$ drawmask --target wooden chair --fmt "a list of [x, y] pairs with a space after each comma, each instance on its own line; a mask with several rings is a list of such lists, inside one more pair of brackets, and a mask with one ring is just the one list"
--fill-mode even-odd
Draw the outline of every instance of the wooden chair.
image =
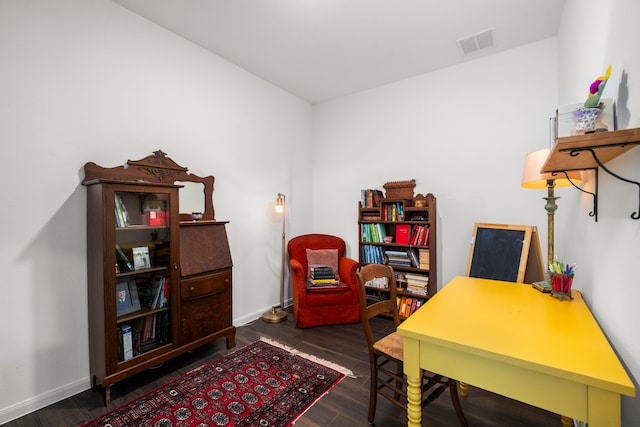
[[[407, 404], [407, 382], [403, 370], [403, 338], [394, 331], [375, 342], [370, 324], [370, 319], [381, 314], [391, 315], [396, 328], [400, 323], [396, 300], [396, 293], [395, 277], [392, 267], [378, 264], [369, 264], [364, 267], [356, 274], [360, 295], [360, 313], [361, 321], [366, 337], [370, 362], [370, 388], [368, 422], [373, 423], [375, 415], [378, 394], [402, 409], [406, 410]], [[467, 427], [467, 422], [461, 407], [457, 391], [456, 381], [442, 376], [425, 371], [422, 380], [422, 409], [437, 398], [448, 388], [456, 414], [461, 425]], [[372, 279], [386, 277], [389, 283], [390, 299], [376, 302], [367, 306], [365, 284]]]

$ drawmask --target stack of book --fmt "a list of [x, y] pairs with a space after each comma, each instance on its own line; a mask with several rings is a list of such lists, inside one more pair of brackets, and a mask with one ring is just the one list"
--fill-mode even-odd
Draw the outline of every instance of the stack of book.
[[370, 280], [365, 283], [365, 286], [368, 287], [383, 289], [388, 289], [389, 287], [389, 282], [387, 277], [374, 277], [374, 278]]
[[323, 286], [337, 284], [336, 276], [331, 267], [323, 265], [314, 264], [310, 266], [310, 271], [309, 284], [313, 286]]
[[423, 304], [423, 300], [419, 298], [413, 298], [405, 296], [397, 297], [398, 312], [401, 318], [407, 318], [420, 308]]
[[385, 250], [385, 256], [388, 264], [393, 266], [412, 267], [412, 262], [407, 251]]
[[428, 246], [429, 227], [427, 226], [417, 225], [413, 227], [409, 243], [415, 246]]
[[369, 263], [385, 264], [386, 262], [384, 250], [381, 246], [366, 245], [362, 245], [361, 252], [361, 258], [364, 262]]
[[430, 256], [429, 249], [419, 249], [419, 268], [425, 270], [430, 270]]
[[131, 225], [131, 221], [125, 205], [122, 199], [118, 193], [115, 193], [115, 213], [116, 227], [127, 227]]
[[380, 204], [380, 199], [385, 198], [381, 190], [371, 189], [361, 189], [361, 204], [363, 208], [369, 208], [378, 207]]
[[413, 293], [421, 295], [427, 295], [427, 291], [429, 279], [427, 275], [412, 273], [405, 273], [405, 277], [407, 281], [407, 291]]
[[361, 225], [362, 230], [361, 233], [363, 242], [376, 242], [380, 243], [384, 241], [384, 237], [386, 236], [386, 230], [383, 224], [377, 223], [366, 223]]
[[169, 277], [161, 276], [157, 276], [147, 282], [143, 282], [140, 278], [137, 282], [138, 284], [143, 286], [138, 286], [138, 294], [141, 304], [150, 309], [168, 307], [169, 303], [168, 302], [170, 286], [169, 285]]

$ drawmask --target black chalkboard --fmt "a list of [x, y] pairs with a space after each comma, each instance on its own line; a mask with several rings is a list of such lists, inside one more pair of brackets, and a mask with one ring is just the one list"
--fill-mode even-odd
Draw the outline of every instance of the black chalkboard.
[[[474, 231], [469, 258], [467, 276], [472, 277], [491, 279], [522, 283], [525, 279], [525, 274], [530, 282], [541, 279], [542, 272], [541, 259], [537, 231], [533, 226], [487, 224], [476, 223], [474, 227]], [[533, 270], [527, 273], [527, 269]], [[535, 265], [528, 261], [533, 261]], [[536, 240], [533, 244], [532, 239]]]

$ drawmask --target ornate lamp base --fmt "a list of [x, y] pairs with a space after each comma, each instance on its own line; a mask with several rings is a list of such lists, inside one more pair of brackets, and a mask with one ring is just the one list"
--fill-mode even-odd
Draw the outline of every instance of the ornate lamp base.
[[545, 278], [543, 281], [535, 282], [532, 285], [534, 288], [544, 293], [549, 293], [553, 290], [552, 289], [549, 270], [547, 269], [545, 272]]

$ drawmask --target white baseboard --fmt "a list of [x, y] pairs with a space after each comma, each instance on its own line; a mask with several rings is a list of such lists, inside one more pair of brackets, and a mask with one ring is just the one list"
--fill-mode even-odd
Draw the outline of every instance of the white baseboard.
[[[271, 310], [273, 306], [269, 306], [254, 312], [235, 319], [234, 318], [233, 324], [237, 327], [245, 325], [261, 318], [263, 314]], [[286, 308], [293, 304], [291, 299], [284, 302], [285, 308]]]
[[5, 408], [0, 409], [0, 425], [16, 419], [35, 411], [80, 393], [90, 388], [90, 378], [87, 377], [56, 388]]
[[251, 313], [245, 315], [241, 317], [237, 318], [233, 321], [234, 326], [239, 327], [253, 322], [261, 318], [263, 314], [271, 309], [270, 307]]

